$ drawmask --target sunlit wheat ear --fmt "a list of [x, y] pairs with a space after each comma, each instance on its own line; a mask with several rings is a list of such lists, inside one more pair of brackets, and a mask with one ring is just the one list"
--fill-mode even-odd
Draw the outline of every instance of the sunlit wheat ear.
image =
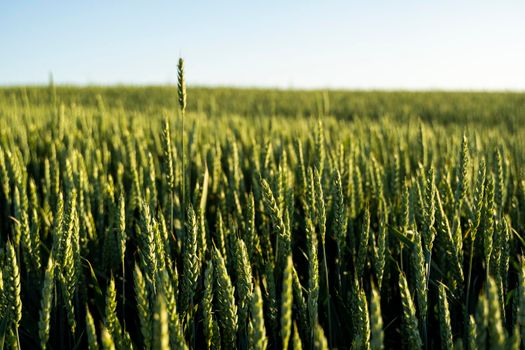
[[73, 334], [76, 332], [76, 314], [73, 301], [74, 297], [77, 292], [78, 278], [80, 268], [78, 265], [80, 264], [79, 239], [79, 225], [78, 214], [76, 210], [73, 210], [71, 219], [72, 221], [68, 236], [69, 236], [64, 254], [64, 259], [62, 263], [62, 268], [60, 281], [61, 281], [63, 296], [65, 300], [68, 323]]
[[30, 189], [29, 200], [30, 208], [28, 208], [29, 213], [30, 217], [29, 218], [28, 225], [30, 229], [30, 243], [32, 251], [33, 251], [31, 259], [34, 266], [35, 270], [40, 270], [42, 268], [41, 263], [41, 248], [40, 227], [41, 215], [39, 214], [40, 208], [38, 200], [37, 186], [34, 180], [30, 179]]
[[183, 272], [181, 290], [180, 309], [182, 313], [185, 313], [192, 304], [195, 291], [195, 288], [199, 274], [199, 265], [197, 251], [197, 237], [198, 231], [195, 213], [192, 206], [190, 205], [187, 210], [187, 216], [186, 229], [183, 247], [182, 264]]
[[127, 239], [126, 230], [126, 215], [125, 200], [123, 194], [119, 195], [118, 207], [115, 220], [116, 222], [116, 233], [118, 245], [118, 252], [120, 263], [124, 264], [125, 255], [126, 251], [126, 243]]
[[317, 324], [314, 331], [314, 335], [313, 348], [316, 350], [327, 350], [329, 349], [328, 344], [323, 328], [318, 324]]
[[236, 343], [236, 338], [238, 323], [237, 312], [237, 308], [234, 296], [234, 289], [224, 261], [219, 251], [215, 248], [213, 254], [213, 258], [215, 282], [215, 288], [214, 290], [220, 323], [221, 329], [221, 336], [224, 348], [234, 348]]
[[186, 204], [186, 193], [188, 190], [186, 187], [187, 175], [187, 171], [185, 161], [186, 154], [184, 137], [185, 132], [185, 128], [184, 124], [185, 120], [186, 102], [186, 84], [184, 74], [184, 60], [181, 58], [179, 58], [177, 70], [178, 74], [178, 96], [179, 106], [181, 113], [181, 137], [180, 141], [182, 146], [181, 149], [181, 163], [182, 184], [181, 188], [182, 194], [182, 200], [183, 208]]
[[323, 176], [325, 157], [326, 152], [325, 149], [325, 141], [324, 128], [322, 120], [318, 118], [317, 126], [315, 134], [315, 166], [318, 170], [321, 177]]
[[471, 233], [471, 237], [472, 241], [475, 241], [479, 226], [481, 221], [482, 213], [484, 202], [485, 181], [486, 175], [486, 167], [484, 159], [479, 162], [478, 169], [476, 179], [476, 183], [474, 191], [473, 206], [473, 213], [472, 217], [473, 225]]
[[356, 332], [353, 342], [356, 345], [361, 344], [365, 344], [363, 348], [368, 348], [370, 343], [371, 330], [370, 329], [370, 321], [369, 316], [368, 305], [366, 297], [364, 290], [360, 287], [356, 286], [355, 305], [354, 309], [355, 313], [354, 320], [354, 325]]
[[451, 271], [452, 278], [455, 279], [458, 284], [458, 288], [462, 288], [461, 284], [463, 283], [464, 277], [463, 270], [460, 263], [459, 251], [454, 239], [453, 235], [440, 194], [436, 192], [436, 228], [437, 234], [441, 236], [443, 240], [443, 244], [442, 251], [447, 257], [446, 261]]
[[291, 333], [292, 319], [292, 310], [293, 294], [292, 289], [293, 267], [293, 261], [291, 256], [288, 256], [287, 263], [283, 275], [282, 291], [281, 296], [281, 331], [282, 345], [284, 350], [288, 349], [288, 345]]
[[186, 108], [186, 84], [184, 74], [184, 60], [181, 58], [179, 58], [178, 63], [177, 69], [178, 81], [178, 96], [179, 106], [183, 114]]
[[293, 299], [294, 305], [297, 311], [297, 317], [301, 331], [301, 336], [308, 332], [309, 326], [309, 321], [308, 306], [306, 301], [304, 297], [303, 288], [299, 279], [298, 274], [295, 268], [293, 270], [292, 282], [293, 286]]
[[214, 330], [213, 323], [213, 284], [214, 280], [213, 275], [214, 273], [213, 262], [209, 260], [204, 271], [204, 290], [201, 305], [203, 317], [203, 332], [205, 337], [204, 341], [207, 348], [211, 348], [214, 335], [213, 334]]
[[169, 119], [166, 115], [163, 120], [162, 133], [162, 143], [164, 162], [165, 171], [166, 177], [166, 181], [169, 191], [173, 192], [175, 188], [175, 183], [173, 165], [173, 158], [171, 142], [171, 131]]
[[469, 350], [473, 349], [471, 350], [477, 349], [477, 329], [476, 322], [474, 316], [470, 315], [468, 320], [467, 329], [467, 349]]
[[338, 261], [342, 262], [343, 256], [344, 258], [346, 247], [346, 243], [347, 227], [348, 219], [346, 215], [347, 212], [344, 200], [344, 195], [342, 185], [342, 181], [340, 171], [336, 169], [334, 173], [333, 185], [334, 187], [334, 203], [333, 201], [334, 209], [334, 221], [333, 228], [334, 234], [336, 238], [337, 247]]
[[153, 349], [167, 350], [170, 349], [169, 334], [168, 314], [166, 306], [165, 298], [162, 294], [158, 294], [155, 307], [155, 311], [153, 315], [153, 319], [154, 339]]
[[375, 286], [372, 286], [372, 289], [370, 305], [370, 322], [371, 326], [370, 345], [371, 350], [379, 350], [383, 349], [384, 336], [383, 329], [383, 320], [381, 312], [380, 297], [379, 292]]
[[96, 330], [93, 318], [90, 312], [88, 307], [86, 305], [86, 321], [85, 319], [86, 325], [86, 329], [88, 348], [90, 350], [95, 350], [99, 349], [97, 338]]
[[415, 294], [417, 303], [420, 322], [424, 328], [426, 327], [428, 304], [427, 305], [428, 298], [427, 294], [426, 271], [421, 239], [420, 233], [414, 230], [414, 240], [410, 258], [412, 265], [412, 276], [415, 282]]
[[489, 345], [487, 343], [488, 335], [489, 313], [489, 304], [486, 295], [485, 291], [482, 291], [479, 296], [477, 303], [476, 311], [475, 315], [476, 333], [476, 342], [477, 348], [485, 348]]
[[310, 332], [312, 339], [318, 322], [318, 309], [319, 287], [319, 264], [317, 250], [318, 252], [317, 235], [313, 223], [307, 217], [306, 221], [307, 245], [308, 269], [308, 292], [307, 303]]
[[505, 198], [506, 187], [504, 175], [503, 164], [503, 158], [500, 149], [497, 149], [494, 156], [495, 159], [493, 169], [494, 174], [495, 178], [495, 202], [496, 210], [498, 217], [502, 217], [501, 216], [503, 209]]
[[441, 340], [442, 348], [448, 349], [452, 349], [454, 348], [452, 336], [451, 322], [450, 317], [449, 306], [447, 298], [446, 288], [444, 284], [439, 284], [438, 310], [440, 329]]
[[315, 191], [316, 197], [316, 204], [317, 222], [319, 233], [320, 238], [321, 236], [321, 244], [323, 245], [325, 244], [326, 226], [326, 211], [325, 200], [323, 192], [322, 182], [321, 175], [320, 171], [316, 170], [314, 172]]
[[264, 322], [263, 302], [260, 288], [256, 282], [251, 298], [251, 305], [250, 309], [251, 315], [250, 323], [251, 325], [251, 329], [249, 333], [249, 348], [254, 349], [262, 350], [267, 349], [268, 340], [266, 334], [266, 330]]
[[373, 186], [372, 185], [373, 193], [373, 199], [380, 202], [385, 200], [384, 193], [385, 195], [383, 181], [384, 183], [384, 172], [383, 167], [379, 163], [373, 155], [371, 159], [372, 172], [372, 176]]
[[141, 262], [144, 269], [145, 277], [149, 291], [155, 292], [156, 288], [155, 283], [155, 277], [157, 273], [157, 257], [156, 248], [157, 246], [155, 238], [154, 225], [154, 220], [151, 216], [149, 206], [143, 201], [140, 206], [140, 217], [138, 227], [140, 231], [137, 241], [139, 248]]
[[516, 324], [513, 328], [512, 336], [508, 337], [506, 343], [506, 345], [507, 349], [518, 350], [520, 349], [521, 342], [521, 338], [520, 334], [519, 325]]
[[105, 312], [104, 325], [107, 330], [110, 334], [114, 342], [118, 345], [122, 345], [123, 341], [123, 337], [121, 328], [120, 323], [117, 317], [116, 311], [117, 305], [117, 298], [115, 285], [113, 277], [111, 277], [106, 293], [106, 299]]
[[42, 290], [42, 295], [40, 303], [40, 307], [39, 324], [38, 322], [39, 330], [40, 344], [43, 350], [46, 348], [49, 336], [50, 326], [50, 322], [52, 305], [54, 282], [54, 277], [55, 267], [52, 255], [50, 255], [45, 273], [43, 285]]
[[102, 324], [101, 336], [102, 348], [105, 350], [114, 350], [116, 349], [114, 341], [111, 335], [107, 329]]
[[456, 178], [457, 176], [457, 184], [455, 194], [455, 200], [457, 209], [459, 209], [468, 189], [468, 176], [469, 158], [470, 160], [469, 153], [468, 143], [467, 136], [463, 135], [462, 143], [459, 158], [459, 165], [458, 163]]
[[501, 313], [501, 308], [499, 300], [498, 286], [493, 278], [489, 276], [487, 283], [487, 294], [489, 314], [488, 326], [489, 342], [491, 347], [495, 349], [503, 349], [505, 345], [505, 340], [507, 336], [503, 325], [503, 321]]
[[235, 290], [237, 298], [236, 297], [238, 308], [238, 317], [239, 331], [244, 333], [247, 317], [248, 315], [249, 303], [253, 288], [252, 268], [248, 256], [247, 248], [242, 239], [238, 238], [235, 243], [235, 254], [236, 258], [234, 263], [234, 267], [236, 276], [236, 288]]
[[247, 199], [246, 218], [246, 231], [244, 240], [245, 240], [249, 258], [253, 260], [254, 250], [256, 249], [258, 241], [258, 237], [255, 230], [255, 202], [254, 197], [252, 192], [250, 192]]
[[19, 268], [14, 247], [9, 241], [6, 245], [5, 257], [6, 261], [4, 267], [3, 278], [4, 276], [4, 286], [3, 286], [7, 309], [3, 318], [10, 329], [15, 329], [15, 332], [18, 332], [18, 327], [22, 316], [21, 285]]
[[374, 262], [373, 262], [379, 289], [381, 289], [383, 280], [386, 261], [388, 230], [388, 218], [389, 214], [387, 210], [386, 205], [382, 204], [382, 209], [379, 215], [379, 226], [377, 236], [377, 244], [373, 246], [374, 254]]
[[175, 187], [175, 176], [173, 160], [173, 152], [171, 142], [171, 130], [169, 120], [167, 115], [164, 119], [162, 130], [162, 147], [163, 151], [164, 171], [166, 178], [166, 183], [168, 188], [169, 196], [169, 210], [167, 218], [170, 220], [169, 225], [169, 232], [172, 232], [173, 228], [174, 203]]
[[27, 204], [27, 197], [24, 186], [16, 186], [14, 193], [14, 215], [16, 219], [15, 224], [15, 242], [18, 246], [20, 242], [23, 260], [29, 265], [28, 269], [31, 269], [31, 265], [34, 265], [33, 258], [34, 255], [30, 233], [29, 220]]
[[165, 302], [168, 315], [169, 341], [172, 348], [181, 349], [187, 349], [187, 345], [184, 338], [183, 329], [180, 321], [176, 303], [176, 295], [173, 288], [173, 284], [168, 271], [164, 270], [160, 272], [159, 290], [161, 288], [161, 293], [164, 297]]
[[135, 292], [138, 317], [143, 341], [143, 345], [145, 349], [150, 349], [152, 340], [151, 321], [150, 311], [151, 309], [148, 293], [147, 286], [142, 273], [138, 265], [135, 265], [134, 274], [134, 288]]
[[302, 343], [299, 332], [297, 326], [298, 325], [294, 322], [293, 332], [292, 345], [292, 349], [295, 350], [302, 350], [303, 348]]
[[489, 266], [490, 260], [493, 249], [494, 217], [495, 213], [494, 190], [494, 180], [492, 175], [487, 178], [485, 189], [485, 203], [483, 211], [483, 222], [482, 226], [483, 232], [483, 240], [484, 258], [485, 266], [487, 270], [487, 275], [490, 275]]
[[327, 300], [326, 305], [328, 321], [328, 339], [330, 343], [332, 340], [332, 324], [330, 293], [330, 282], [326, 252], [326, 205], [322, 182], [322, 170], [318, 171], [317, 168], [314, 173], [316, 200], [317, 221], [319, 233], [321, 240], [321, 246], [323, 258], [323, 267], [325, 286], [325, 292], [327, 295]]
[[435, 222], [435, 203], [436, 193], [435, 184], [434, 169], [430, 168], [426, 174], [423, 198], [424, 203], [422, 203], [423, 211], [423, 229], [422, 233], [423, 239], [423, 245], [426, 267], [426, 273], [428, 275], [434, 241], [436, 236], [436, 230], [434, 226]]
[[420, 336], [419, 329], [418, 320], [416, 316], [416, 310], [408, 286], [406, 279], [404, 274], [400, 274], [399, 279], [399, 285], [401, 297], [402, 307], [403, 331], [404, 342], [406, 343], [407, 348], [412, 349], [421, 349], [422, 345], [422, 341]]
[[400, 228], [401, 232], [406, 235], [409, 227], [410, 217], [410, 211], [409, 190], [407, 184], [405, 183], [403, 187], [403, 192], [401, 204], [401, 205]]
[[76, 330], [76, 319], [73, 301], [76, 288], [77, 267], [75, 266], [78, 261], [75, 256], [77, 252], [73, 250], [78, 229], [77, 196], [77, 191], [74, 189], [67, 194], [67, 202], [62, 220], [60, 224], [61, 227], [56, 231], [56, 265], [59, 271], [58, 278], [62, 293], [62, 298], [65, 305], [67, 316], [67, 321], [73, 335]]
[[278, 270], [284, 268], [285, 258], [287, 257], [290, 246], [289, 243], [290, 238], [286, 229], [283, 218], [283, 214], [279, 207], [269, 184], [265, 179], [261, 178], [261, 182], [260, 182], [262, 191], [264, 206], [268, 216], [270, 217], [272, 228], [273, 237], [276, 239], [276, 250], [275, 257]]

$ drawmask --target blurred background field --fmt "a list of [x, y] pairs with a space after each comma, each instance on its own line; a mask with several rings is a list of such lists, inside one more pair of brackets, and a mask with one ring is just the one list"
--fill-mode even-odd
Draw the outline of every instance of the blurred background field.
[[[342, 120], [367, 119], [375, 120], [387, 117], [399, 122], [421, 121], [432, 124], [470, 125], [480, 127], [504, 126], [511, 130], [520, 129], [525, 121], [525, 93], [513, 92], [464, 92], [442, 91], [387, 91], [299, 90], [195, 87], [188, 90], [192, 98], [188, 100], [188, 111], [202, 113], [212, 118], [222, 115], [231, 114], [247, 116], [315, 117], [322, 114], [335, 117]], [[127, 111], [142, 112], [152, 112], [173, 111], [177, 109], [176, 87], [162, 86], [133, 87], [129, 86], [97, 87], [76, 87], [60, 86], [55, 88], [55, 95], [58, 101], [66, 106], [95, 107], [101, 103], [108, 108], [121, 108]], [[0, 104], [23, 107], [26, 103], [36, 107], [43, 107], [49, 104], [54, 95], [47, 86], [42, 87], [14, 87], [0, 88]]]

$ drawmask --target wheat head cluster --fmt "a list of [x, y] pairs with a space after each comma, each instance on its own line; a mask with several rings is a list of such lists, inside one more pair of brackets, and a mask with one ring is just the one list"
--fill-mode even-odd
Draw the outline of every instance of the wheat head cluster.
[[186, 89], [183, 60], [179, 60], [176, 88], [83, 88], [61, 87], [0, 89], [0, 349], [424, 349], [521, 349], [525, 344], [525, 129], [525, 96], [518, 94], [477, 93], [295, 92], [270, 90]]

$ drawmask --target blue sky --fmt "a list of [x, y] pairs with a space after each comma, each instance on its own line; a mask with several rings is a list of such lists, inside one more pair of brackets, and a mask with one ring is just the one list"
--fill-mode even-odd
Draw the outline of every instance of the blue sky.
[[188, 84], [280, 87], [285, 88], [480, 89], [525, 90], [525, 0], [473, 1], [428, 0], [368, 1], [295, 0], [237, 1], [226, 0], [150, 1], [101, 1], [97, 0], [79, 1], [0, 1], [0, 85], [21, 84], [46, 84], [51, 71], [57, 83], [91, 84], [170, 84], [176, 82], [176, 61], [180, 54], [186, 59]]

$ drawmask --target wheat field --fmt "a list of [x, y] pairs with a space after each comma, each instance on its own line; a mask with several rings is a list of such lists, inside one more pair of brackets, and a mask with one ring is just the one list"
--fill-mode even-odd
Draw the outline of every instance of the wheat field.
[[493, 93], [294, 91], [185, 88], [183, 64], [179, 65], [178, 87], [138, 88], [13, 87], [0, 89], [0, 349], [378, 349], [521, 349], [525, 343], [525, 127], [525, 94]]

